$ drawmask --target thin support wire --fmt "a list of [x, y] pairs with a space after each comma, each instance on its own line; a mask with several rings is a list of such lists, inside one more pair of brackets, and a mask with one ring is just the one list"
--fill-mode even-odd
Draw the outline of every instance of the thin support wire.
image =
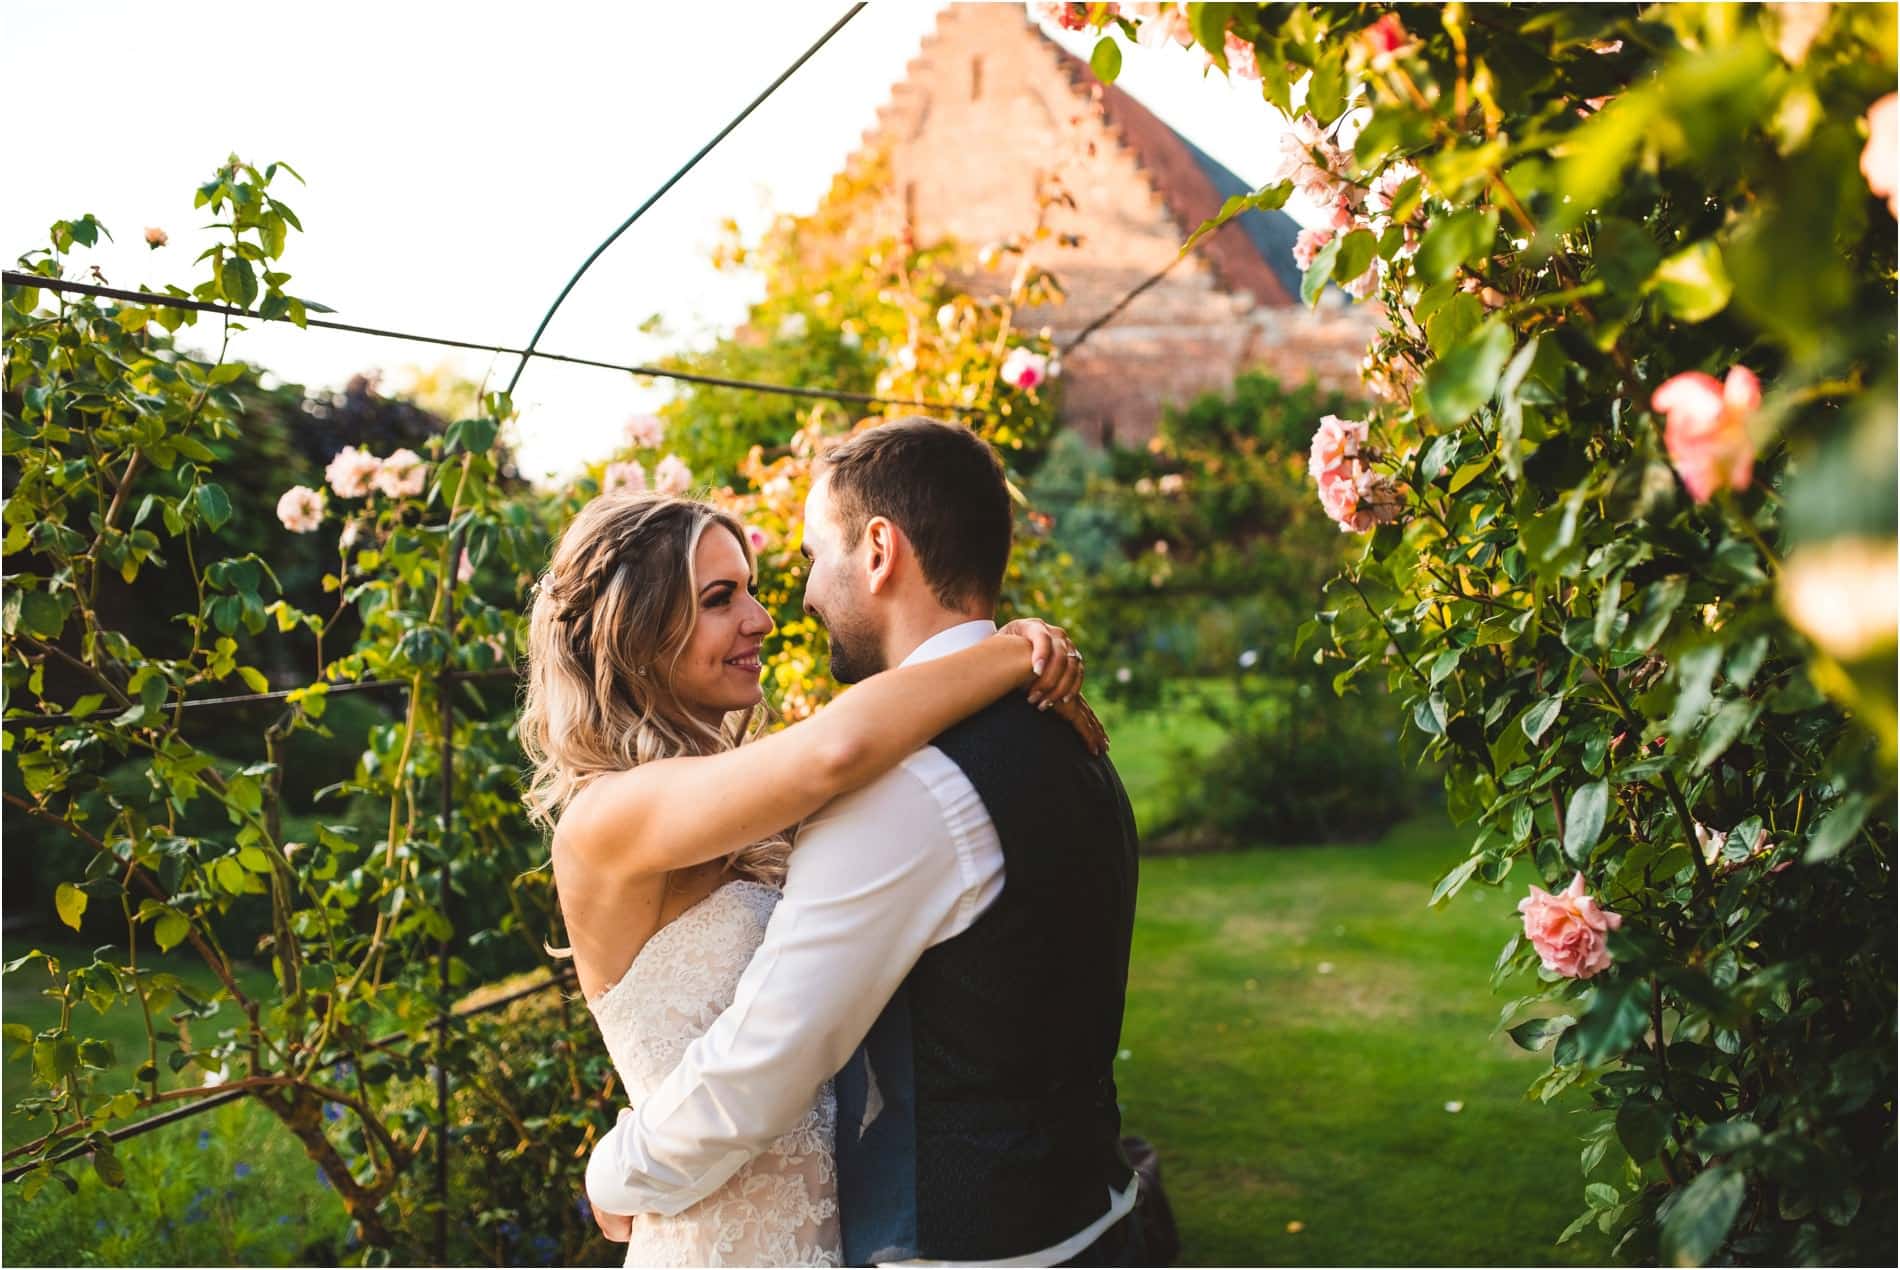
[[[643, 376], [772, 395], [969, 414], [982, 414], [982, 407], [947, 402], [883, 397], [864, 393], [730, 379], [639, 364], [626, 364], [501, 345], [422, 335], [380, 328], [313, 318], [307, 319], [306, 326], [409, 342], [580, 365]], [[6, 285], [88, 295], [131, 303], [263, 320], [257, 312], [215, 303], [158, 293], [134, 291], [7, 270], [3, 272]]]
[[[182, 1107], [148, 1117], [105, 1135], [116, 1144], [252, 1095], [249, 1090], [240, 1089], [210, 1096]], [[552, 989], [570, 986], [574, 981], [571, 969], [564, 969], [549, 978], [456, 1014], [457, 1018], [469, 1018], [497, 1010], [524, 998]], [[0, 1181], [10, 1183], [45, 1164], [59, 1164], [88, 1153], [92, 1148], [83, 1141], [46, 1161], [38, 1161], [6, 1170]], [[409, 1038], [409, 1032], [396, 1032], [375, 1040], [365, 1047], [369, 1051], [383, 1050]], [[322, 1070], [330, 1070], [349, 1059], [343, 1055], [323, 1065]], [[15, 1148], [10, 1154], [17, 1154], [22, 1148]]]
[[598, 245], [566, 283], [540, 321], [505, 391], [512, 395], [542, 335], [564, 301], [595, 261], [632, 225], [827, 43], [866, 6], [858, 2], [731, 120]]

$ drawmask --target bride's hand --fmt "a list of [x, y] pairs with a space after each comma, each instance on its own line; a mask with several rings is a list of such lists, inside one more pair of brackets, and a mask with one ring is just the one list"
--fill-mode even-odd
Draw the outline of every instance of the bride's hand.
[[1052, 626], [1038, 619], [1017, 619], [999, 629], [1000, 634], [1013, 635], [1028, 640], [1032, 647], [1032, 665], [1037, 668], [1037, 678], [1030, 686], [1028, 697], [1030, 703], [1044, 709], [1075, 696], [1080, 691], [1084, 677], [1082, 656], [1062, 628]]
[[1078, 694], [1070, 698], [1059, 701], [1051, 707], [1055, 713], [1074, 727], [1091, 753], [1098, 757], [1107, 752], [1109, 745], [1109, 740], [1103, 725], [1082, 696]]

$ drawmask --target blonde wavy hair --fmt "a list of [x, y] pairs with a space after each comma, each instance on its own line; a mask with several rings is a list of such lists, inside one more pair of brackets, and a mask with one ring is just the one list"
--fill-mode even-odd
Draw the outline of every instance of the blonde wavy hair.
[[[723, 752], [755, 738], [769, 716], [763, 705], [728, 713], [717, 729], [697, 718], [674, 693], [674, 672], [697, 623], [698, 607], [694, 560], [701, 536], [712, 527], [732, 533], [755, 576], [757, 563], [744, 528], [733, 515], [701, 501], [652, 492], [604, 494], [588, 503], [565, 529], [535, 590], [529, 626], [527, 682], [518, 723], [520, 743], [531, 764], [523, 797], [532, 821], [551, 830], [560, 813], [593, 779], [656, 759]], [[746, 876], [776, 884], [782, 880], [790, 842], [779, 834], [734, 853], [730, 864]]]

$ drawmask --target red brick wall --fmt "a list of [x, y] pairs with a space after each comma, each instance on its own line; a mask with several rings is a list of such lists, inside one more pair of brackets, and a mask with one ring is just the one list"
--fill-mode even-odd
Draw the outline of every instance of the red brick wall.
[[[1048, 326], [1060, 346], [1143, 281], [1175, 260], [1185, 234], [1201, 221], [1211, 188], [1163, 125], [1125, 98], [1102, 107], [1074, 59], [1031, 27], [1019, 5], [964, 3], [947, 8], [867, 137], [864, 153], [883, 153], [891, 177], [864, 230], [875, 237], [894, 233], [912, 216], [920, 239], [949, 236], [972, 250], [1031, 228], [1036, 218], [1036, 190], [1042, 174], [1057, 172], [1078, 206], [1051, 209], [1047, 222], [1054, 234], [1033, 256], [1060, 279], [1068, 294], [1067, 303], [1019, 315], [1024, 327]], [[1232, 228], [1210, 261], [1203, 246], [1064, 360], [1064, 420], [1093, 440], [1109, 432], [1125, 444], [1151, 437], [1162, 406], [1228, 386], [1242, 369], [1259, 364], [1296, 383], [1311, 374], [1330, 386], [1357, 388], [1357, 365], [1372, 331], [1372, 314], [1356, 308], [1313, 313], [1291, 304], [1238, 227]], [[1006, 281], [1000, 274], [968, 279], [978, 292]], [[1081, 236], [1077, 249], [1057, 246], [1061, 233]]]

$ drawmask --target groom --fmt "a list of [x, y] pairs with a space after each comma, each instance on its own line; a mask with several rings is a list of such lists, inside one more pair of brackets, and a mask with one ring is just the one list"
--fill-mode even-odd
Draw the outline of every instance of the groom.
[[[659, 1088], [600, 1141], [589, 1163], [586, 1188], [610, 1238], [625, 1229], [613, 1214], [678, 1212], [706, 1196], [807, 1113], [823, 1081], [836, 1075], [839, 1203], [847, 1264], [1141, 1265], [1136, 1180], [1121, 1150], [1113, 1062], [1119, 1044], [1136, 889], [1136, 833], [1122, 784], [1106, 758], [1090, 757], [1071, 726], [1012, 695], [944, 733], [877, 782], [828, 806], [802, 826], [778, 907], [730, 1005]], [[946, 655], [989, 636], [1010, 550], [1012, 509], [1001, 465], [987, 444], [966, 428], [912, 417], [862, 431], [823, 455], [805, 510], [806, 611], [828, 626], [835, 678], [853, 683], [888, 667]]]

